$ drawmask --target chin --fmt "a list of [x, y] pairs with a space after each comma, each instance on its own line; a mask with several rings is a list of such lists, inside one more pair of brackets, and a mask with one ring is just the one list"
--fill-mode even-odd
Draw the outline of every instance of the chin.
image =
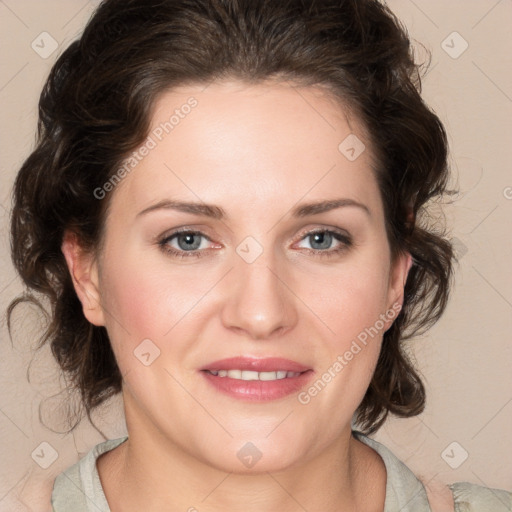
[[229, 473], [248, 475], [255, 475], [286, 470], [298, 462], [302, 458], [296, 442], [289, 436], [287, 443], [283, 439], [270, 441], [268, 438], [255, 436], [251, 439], [236, 437], [224, 444], [219, 452], [220, 442], [212, 454], [211, 446], [207, 453], [203, 454], [204, 460], [208, 465]]

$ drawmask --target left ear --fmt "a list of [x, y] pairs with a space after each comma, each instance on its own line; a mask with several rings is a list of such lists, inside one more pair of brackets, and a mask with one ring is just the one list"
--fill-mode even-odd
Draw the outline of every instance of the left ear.
[[388, 289], [388, 302], [387, 304], [388, 310], [392, 309], [394, 310], [401, 309], [403, 304], [405, 286], [410, 269], [412, 265], [412, 255], [408, 252], [402, 252], [396, 256], [391, 268]]

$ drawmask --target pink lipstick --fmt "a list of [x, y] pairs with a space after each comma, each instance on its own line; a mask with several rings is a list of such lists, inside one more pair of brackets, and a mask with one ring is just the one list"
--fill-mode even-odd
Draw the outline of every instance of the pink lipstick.
[[314, 373], [312, 369], [294, 361], [281, 358], [266, 358], [236, 357], [216, 361], [208, 364], [200, 370], [207, 382], [218, 391], [234, 398], [249, 401], [267, 401], [280, 399], [297, 392], [306, 385]]

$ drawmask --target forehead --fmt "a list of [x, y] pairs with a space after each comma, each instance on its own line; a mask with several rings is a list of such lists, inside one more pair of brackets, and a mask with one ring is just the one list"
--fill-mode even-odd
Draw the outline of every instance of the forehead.
[[310, 200], [343, 195], [359, 201], [374, 203], [379, 201], [370, 144], [363, 127], [353, 115], [349, 115], [339, 102], [320, 87], [297, 87], [286, 83], [249, 85], [238, 82], [223, 82], [204, 86], [190, 86], [171, 90], [161, 95], [154, 106], [148, 138], [135, 153], [136, 161], [132, 171], [123, 180], [115, 194], [138, 211], [159, 200], [177, 198], [223, 204], [226, 211], [242, 206], [258, 208], [262, 212], [277, 206], [288, 208], [305, 196]]

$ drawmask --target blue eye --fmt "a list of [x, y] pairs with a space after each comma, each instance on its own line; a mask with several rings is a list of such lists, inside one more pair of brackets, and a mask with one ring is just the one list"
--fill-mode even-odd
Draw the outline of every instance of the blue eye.
[[[202, 239], [209, 240], [206, 236], [199, 232], [195, 231], [183, 231], [179, 232], [176, 232], [166, 237], [159, 241], [160, 247], [167, 252], [179, 257], [186, 257], [193, 256], [197, 257], [202, 256], [200, 249], [204, 249], [206, 247], [201, 247]], [[176, 242], [177, 246], [173, 245], [173, 242]]]
[[179, 234], [175, 236], [179, 248], [186, 251], [199, 249], [201, 242], [201, 235], [194, 233], [185, 233], [183, 234]]
[[[164, 236], [158, 243], [161, 249], [174, 257], [182, 258], [191, 257], [201, 257], [206, 255], [210, 240], [207, 236], [200, 232], [188, 230], [182, 230]], [[301, 238], [300, 242], [308, 241], [309, 247], [301, 247], [315, 256], [324, 257], [335, 256], [347, 250], [352, 244], [351, 236], [346, 233], [325, 229], [321, 230], [319, 229], [307, 233]]]
[[[316, 230], [306, 234], [300, 241], [308, 241], [310, 247], [303, 247], [309, 251], [316, 253], [320, 256], [332, 256], [348, 249], [352, 245], [352, 241], [349, 235], [330, 230]], [[338, 243], [333, 249], [333, 243]]]
[[307, 237], [311, 245], [312, 243], [318, 246], [312, 246], [313, 249], [327, 249], [331, 248], [332, 242], [335, 240], [333, 234], [328, 232], [317, 232], [312, 234]]

